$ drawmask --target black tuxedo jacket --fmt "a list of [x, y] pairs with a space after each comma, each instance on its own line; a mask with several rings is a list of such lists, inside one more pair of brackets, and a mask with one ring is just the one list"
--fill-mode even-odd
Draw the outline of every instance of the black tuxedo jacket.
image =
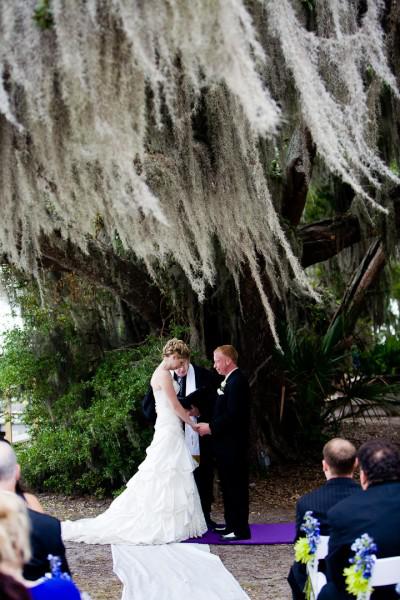
[[[328, 518], [330, 529], [329, 551], [326, 560], [326, 568], [328, 584], [322, 588], [317, 600], [355, 599], [346, 593], [343, 574], [343, 569], [349, 565], [348, 559], [354, 554], [350, 547], [354, 540], [364, 533], [368, 533], [374, 540], [377, 546], [377, 557], [381, 558], [400, 555], [400, 482], [387, 482], [379, 484], [370, 485], [366, 491], [361, 491], [352, 495], [339, 503], [328, 512]], [[371, 597], [374, 600], [390, 600], [399, 599], [392, 586], [376, 588]]]
[[[204, 392], [196, 396], [196, 401], [191, 402], [200, 410], [200, 420], [206, 422], [210, 419], [212, 414], [215, 391], [218, 385], [218, 381], [214, 373], [204, 368], [191, 363], [194, 369], [196, 388]], [[142, 402], [142, 410], [144, 415], [147, 420], [154, 424], [156, 420], [155, 399], [151, 385]], [[185, 398], [179, 400], [184, 408], [190, 408], [185, 403]]]
[[249, 429], [249, 411], [250, 391], [248, 381], [240, 369], [236, 369], [229, 376], [222, 394], [216, 394], [213, 414], [210, 425], [216, 456], [233, 463], [244, 459], [247, 463], [247, 456]]
[[329, 535], [327, 513], [329, 509], [345, 498], [352, 494], [361, 490], [360, 486], [352, 478], [344, 477], [337, 477], [326, 481], [323, 485], [302, 496], [297, 502], [296, 509], [296, 538], [306, 535], [300, 529], [304, 516], [307, 511], [313, 511], [313, 516], [319, 520], [321, 535]]
[[[326, 481], [323, 485], [302, 496], [297, 502], [296, 507], [296, 540], [300, 537], [305, 535], [300, 529], [305, 513], [310, 510], [313, 511], [313, 516], [319, 520], [321, 535], [329, 535], [328, 522], [327, 514], [329, 509], [348, 496], [361, 490], [360, 486], [351, 478], [341, 477], [337, 477]], [[306, 599], [303, 591], [307, 579], [306, 566], [302, 563], [294, 562], [290, 570], [288, 577], [288, 581], [292, 589], [293, 597], [297, 599]]]
[[50, 566], [47, 556], [51, 554], [60, 558], [62, 572], [70, 573], [69, 567], [65, 555], [65, 548], [61, 538], [61, 530], [60, 521], [54, 517], [28, 509], [28, 514], [31, 528], [30, 537], [32, 556], [30, 560], [24, 567], [23, 576], [29, 580], [35, 580], [45, 575], [45, 573], [50, 572]]

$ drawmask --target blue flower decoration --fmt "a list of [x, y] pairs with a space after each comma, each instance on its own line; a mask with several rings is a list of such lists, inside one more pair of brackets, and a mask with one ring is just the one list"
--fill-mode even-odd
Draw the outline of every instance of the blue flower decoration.
[[345, 577], [346, 588], [349, 593], [361, 599], [368, 596], [373, 590], [370, 581], [374, 565], [376, 561], [376, 557], [377, 547], [373, 540], [369, 535], [365, 533], [355, 540], [351, 547], [354, 552], [354, 557], [349, 559], [351, 566], [344, 569], [343, 573]]
[[50, 565], [50, 573], [47, 573], [46, 576], [48, 578], [54, 578], [54, 579], [58, 578], [67, 580], [71, 580], [70, 574], [66, 573], [62, 573], [61, 568], [62, 562], [59, 556], [55, 556], [49, 553], [48, 558]]

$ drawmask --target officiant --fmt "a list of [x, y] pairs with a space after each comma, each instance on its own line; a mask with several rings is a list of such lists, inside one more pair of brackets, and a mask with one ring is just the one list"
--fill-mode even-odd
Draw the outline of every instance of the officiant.
[[[173, 376], [179, 385], [178, 398], [183, 407], [191, 411], [191, 417], [194, 421], [201, 420], [207, 420], [211, 417], [213, 410], [213, 404], [218, 384], [215, 374], [208, 370], [192, 363], [188, 358], [182, 366], [173, 372]], [[215, 524], [211, 518], [211, 507], [213, 500], [214, 461], [213, 444], [209, 436], [200, 437], [189, 425], [185, 424], [185, 437], [186, 443], [193, 457], [199, 465], [194, 472], [194, 477], [198, 488], [201, 504], [205, 519], [209, 528], [213, 528]], [[151, 385], [143, 400], [142, 405], [143, 414], [148, 421], [154, 424], [156, 419], [155, 401]]]

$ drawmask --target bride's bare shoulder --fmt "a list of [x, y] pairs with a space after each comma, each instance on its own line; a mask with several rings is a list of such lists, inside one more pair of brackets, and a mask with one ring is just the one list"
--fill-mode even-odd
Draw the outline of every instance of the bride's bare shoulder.
[[159, 366], [160, 367], [157, 367], [152, 376], [150, 383], [154, 391], [160, 390], [170, 378], [170, 376], [169, 372]]

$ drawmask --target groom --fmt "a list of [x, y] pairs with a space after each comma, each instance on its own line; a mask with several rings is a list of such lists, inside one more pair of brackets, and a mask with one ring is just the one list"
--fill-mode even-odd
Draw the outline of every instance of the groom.
[[[190, 355], [183, 365], [174, 371], [174, 379], [179, 383], [179, 391], [177, 395], [183, 407], [190, 410], [190, 415], [197, 419], [207, 420], [211, 418], [213, 402], [218, 383], [213, 373], [206, 369], [190, 363]], [[194, 476], [199, 493], [202, 508], [208, 528], [214, 528], [215, 524], [212, 520], [210, 515], [213, 498], [214, 460], [212, 441], [209, 437], [200, 438], [198, 434], [189, 426], [185, 426], [185, 438], [192, 455], [199, 465], [194, 471]], [[143, 413], [147, 420], [154, 424], [156, 420], [155, 401], [151, 385], [142, 403]]]
[[237, 365], [238, 353], [232, 345], [224, 345], [217, 348], [214, 352], [214, 367], [219, 374], [225, 377], [217, 391], [213, 415], [209, 422], [198, 423], [197, 430], [202, 437], [211, 437], [213, 444], [222, 491], [225, 517], [225, 526], [214, 528], [221, 533], [222, 538], [228, 541], [250, 539], [251, 535], [248, 523], [249, 509], [248, 476], [249, 399], [250, 393], [248, 381]]

